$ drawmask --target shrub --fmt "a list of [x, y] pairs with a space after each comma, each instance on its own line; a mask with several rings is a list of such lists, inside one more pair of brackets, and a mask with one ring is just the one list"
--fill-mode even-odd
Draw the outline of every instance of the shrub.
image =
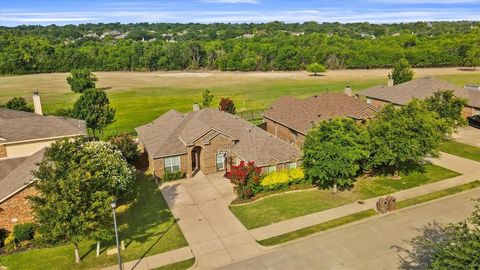
[[178, 172], [164, 172], [164, 174], [162, 180], [163, 181], [171, 181], [181, 179], [185, 177], [185, 173], [180, 171]]
[[122, 153], [122, 154], [127, 162], [132, 165], [139, 159], [140, 154], [137, 143], [133, 140], [133, 138], [130, 134], [126, 133], [124, 133], [119, 135], [111, 137], [109, 140], [109, 142], [117, 147]]
[[304, 174], [302, 169], [298, 168], [294, 169], [288, 170], [283, 170], [278, 172], [274, 172], [265, 176], [261, 181], [260, 184], [265, 191], [272, 190], [280, 190], [288, 188], [290, 185], [304, 182]]
[[5, 251], [11, 251], [15, 249], [17, 245], [15, 239], [16, 241], [14, 234], [12, 233], [10, 233], [5, 240], [4, 245], [4, 247], [3, 247]]
[[261, 168], [255, 166], [253, 161], [246, 163], [243, 161], [238, 165], [231, 165], [231, 171], [226, 173], [226, 177], [234, 184], [234, 190], [238, 197], [242, 199], [248, 199], [254, 196], [259, 189], [260, 185], [259, 186], [261, 175]]
[[35, 230], [35, 225], [32, 223], [25, 223], [23, 224], [19, 224], [14, 226], [13, 229], [13, 234], [16, 241], [19, 242], [33, 239]]

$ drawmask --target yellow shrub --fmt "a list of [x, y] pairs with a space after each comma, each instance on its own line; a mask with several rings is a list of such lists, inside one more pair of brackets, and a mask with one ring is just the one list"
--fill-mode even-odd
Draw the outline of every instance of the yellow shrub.
[[305, 176], [302, 169], [298, 168], [294, 169], [288, 170], [283, 170], [278, 172], [274, 172], [267, 175], [261, 180], [261, 185], [264, 186], [272, 186], [280, 184], [288, 183], [294, 180], [301, 179]]

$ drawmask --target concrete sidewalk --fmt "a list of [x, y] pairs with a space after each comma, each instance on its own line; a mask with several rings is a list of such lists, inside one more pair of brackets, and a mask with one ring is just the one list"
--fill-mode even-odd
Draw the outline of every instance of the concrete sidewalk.
[[[331, 220], [339, 218], [369, 209], [375, 209], [377, 200], [382, 196], [364, 200], [364, 204], [352, 203], [339, 207], [307, 215], [283, 221], [262, 227], [250, 230], [250, 232], [256, 240], [262, 240], [291, 232], [308, 227]], [[470, 160], [444, 153], [442, 153], [440, 159], [428, 159], [434, 164], [463, 174], [453, 178], [424, 185], [390, 194], [400, 201], [430, 193], [460, 185], [475, 181], [480, 179], [480, 162]]]

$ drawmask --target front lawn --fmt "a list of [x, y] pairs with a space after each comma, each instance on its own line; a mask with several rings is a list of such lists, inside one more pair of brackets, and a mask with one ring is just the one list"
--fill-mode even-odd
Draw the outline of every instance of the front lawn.
[[440, 151], [454, 155], [473, 160], [478, 161], [480, 162], [480, 148], [473, 146], [461, 143], [454, 141], [449, 141], [442, 144], [439, 149]]
[[[120, 234], [120, 240], [125, 240], [126, 249], [122, 253], [122, 258], [124, 262], [183, 247], [188, 245], [173, 217], [161, 193], [157, 188], [153, 177], [138, 174], [136, 185], [136, 199], [126, 205], [119, 205], [118, 224], [128, 224], [128, 228]], [[80, 264], [75, 264], [73, 244], [66, 245], [50, 248], [37, 249], [0, 257], [0, 263], [11, 269], [97, 269], [117, 263], [117, 255], [106, 256], [106, 249], [115, 248], [114, 235], [110, 241], [102, 243], [102, 252], [99, 258], [96, 257], [96, 245], [94, 241], [84, 241], [79, 244], [82, 260]]]
[[359, 179], [351, 190], [341, 191], [334, 195], [331, 190], [308, 190], [274, 196], [249, 204], [237, 206], [233, 205], [229, 208], [245, 226], [249, 229], [257, 228], [289, 219], [321, 211], [340, 206], [360, 200], [383, 195], [429, 183], [451, 178], [460, 175], [457, 173], [435, 165], [428, 164], [423, 166], [423, 170], [409, 173], [406, 175], [401, 175], [401, 179], [397, 180], [391, 179], [385, 176], [381, 176]]

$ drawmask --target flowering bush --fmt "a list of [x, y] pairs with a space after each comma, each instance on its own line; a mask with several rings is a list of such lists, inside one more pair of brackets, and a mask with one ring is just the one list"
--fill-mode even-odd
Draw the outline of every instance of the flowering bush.
[[239, 165], [232, 165], [230, 171], [226, 173], [226, 177], [234, 184], [234, 189], [238, 197], [242, 199], [248, 199], [254, 196], [258, 190], [261, 177], [261, 169], [255, 166], [253, 161], [246, 163], [241, 161]]
[[295, 183], [301, 183], [304, 179], [304, 174], [302, 169], [296, 168], [297, 169], [283, 170], [278, 172], [274, 172], [265, 176], [260, 183], [264, 190], [277, 190], [285, 188]]

